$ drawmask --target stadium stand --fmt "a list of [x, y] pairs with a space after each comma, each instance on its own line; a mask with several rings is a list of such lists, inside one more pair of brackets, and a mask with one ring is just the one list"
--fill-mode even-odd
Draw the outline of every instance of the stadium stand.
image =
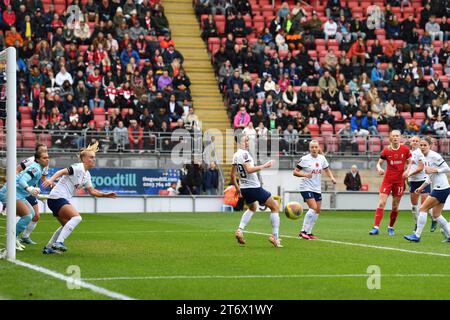
[[[18, 52], [18, 128], [23, 134], [19, 135], [18, 148], [33, 148], [36, 141], [41, 140], [49, 146], [63, 150], [76, 149], [98, 139], [104, 150], [114, 151], [136, 149], [142, 150], [171, 149], [171, 142], [167, 138], [172, 130], [179, 128], [197, 130], [198, 119], [195, 114], [189, 88], [190, 80], [183, 68], [183, 55], [176, 49], [176, 45], [171, 38], [170, 28], [159, 0], [141, 1], [137, 5], [134, 1], [50, 0], [0, 1], [0, 49], [10, 46], [16, 47]], [[72, 5], [78, 5], [81, 11], [80, 21], [71, 19], [72, 11], [67, 9]]]
[[[301, 151], [303, 140], [335, 133], [334, 140], [323, 144], [327, 152], [338, 152], [344, 135], [342, 123], [349, 122], [355, 123], [346, 139], [357, 142], [359, 152], [377, 152], [387, 143], [386, 136], [391, 129], [399, 129], [406, 134], [434, 135], [440, 142], [434, 145], [442, 152], [446, 152], [450, 119], [450, 93], [449, 89], [450, 67], [450, 3], [446, 1], [412, 0], [407, 3], [391, 0], [360, 1], [356, 0], [328, 1], [276, 1], [256, 0], [216, 1], [205, 2], [197, 0], [194, 5], [204, 41], [206, 42], [229, 115], [231, 126], [236, 127], [236, 116], [244, 106], [258, 135], [266, 129], [274, 136], [297, 136], [298, 147], [289, 148], [289, 152]], [[357, 109], [364, 114], [360, 117], [355, 116]], [[287, 133], [289, 123], [295, 128]]]

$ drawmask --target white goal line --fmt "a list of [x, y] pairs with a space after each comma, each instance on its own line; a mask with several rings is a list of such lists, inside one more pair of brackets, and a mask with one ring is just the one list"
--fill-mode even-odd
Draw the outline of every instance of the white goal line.
[[76, 279], [51, 270], [46, 268], [18, 260], [10, 261], [15, 264], [47, 275], [70, 284], [91, 290], [95, 293], [106, 296], [113, 299], [122, 300], [137, 300], [133, 298], [101, 287], [86, 282], [80, 279]]

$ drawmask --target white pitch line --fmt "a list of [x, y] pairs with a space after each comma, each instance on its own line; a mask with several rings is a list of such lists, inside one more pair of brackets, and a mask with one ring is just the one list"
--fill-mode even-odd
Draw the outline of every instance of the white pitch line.
[[[331, 240], [322, 239], [310, 240], [313, 241], [317, 241], [338, 244], [353, 246], [357, 246], [366, 248], [370, 248], [383, 250], [403, 252], [408, 253], [417, 254], [430, 255], [435, 256], [450, 257], [450, 254], [440, 253], [433, 252], [419, 251], [404, 249], [389, 247], [372, 245], [368, 244], [356, 243], [347, 242]], [[260, 235], [264, 235], [268, 236], [271, 234], [266, 233], [250, 231], [245, 231], [245, 233]], [[284, 235], [280, 235], [281, 238], [289, 238], [293, 239], [302, 240], [301, 238], [293, 236]]]
[[[172, 230], [132, 230], [130, 231], [81, 231], [76, 233], [79, 234], [128, 234], [149, 233], [196, 233], [200, 234], [205, 233], [210, 233], [225, 232], [229, 233], [233, 231], [227, 230], [178, 230], [180, 231]], [[38, 231], [36, 232], [32, 232], [35, 233], [43, 233], [48, 234], [49, 232]]]
[[72, 278], [51, 270], [45, 268], [40, 266], [38, 266], [18, 260], [12, 261], [11, 262], [17, 265], [42, 273], [71, 284], [75, 286], [79, 286], [90, 290], [94, 292], [114, 299], [121, 300], [135, 300], [135, 299], [125, 295], [115, 292], [109, 290], [86, 282], [82, 280]]
[[[150, 276], [128, 277], [115, 277], [93, 278], [84, 278], [85, 281], [107, 281], [130, 280], [158, 280], [199, 279], [254, 279], [277, 278], [367, 278], [370, 274], [303, 274], [292, 275], [231, 275], [230, 276], [224, 275], [189, 275], [167, 276]], [[450, 274], [381, 274], [381, 277], [450, 277]]]

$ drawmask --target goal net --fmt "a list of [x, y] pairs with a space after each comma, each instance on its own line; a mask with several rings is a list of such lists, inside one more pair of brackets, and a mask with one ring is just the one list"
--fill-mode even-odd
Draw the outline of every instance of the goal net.
[[16, 141], [17, 137], [16, 126], [17, 113], [16, 82], [16, 48], [10, 47], [0, 53], [0, 187], [3, 188], [6, 184], [7, 188], [5, 195], [4, 203], [0, 203], [0, 258], [15, 259], [15, 238], [16, 210], [16, 182], [15, 178], [16, 164]]

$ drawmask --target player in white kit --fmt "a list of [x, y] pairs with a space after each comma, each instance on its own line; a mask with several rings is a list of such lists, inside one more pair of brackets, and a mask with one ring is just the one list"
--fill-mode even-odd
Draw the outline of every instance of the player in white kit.
[[322, 199], [321, 192], [321, 177], [323, 170], [335, 185], [336, 181], [329, 167], [329, 164], [325, 156], [321, 154], [320, 146], [317, 140], [312, 140], [309, 145], [310, 153], [301, 158], [293, 172], [294, 176], [302, 178], [300, 184], [300, 191], [304, 200], [308, 205], [309, 209], [304, 218], [302, 229], [299, 235], [301, 238], [309, 240], [317, 239], [317, 236], [312, 234], [312, 230], [319, 216], [321, 209], [321, 203]]
[[432, 184], [432, 191], [420, 208], [420, 212], [417, 221], [417, 227], [414, 233], [403, 237], [407, 240], [414, 242], [420, 242], [421, 234], [426, 223], [428, 210], [433, 209], [432, 214], [435, 219], [441, 226], [445, 238], [444, 242], [450, 242], [450, 224], [441, 214], [447, 198], [450, 193], [450, 185], [446, 173], [450, 172], [450, 168], [440, 154], [431, 150], [431, 148], [433, 141], [429, 136], [420, 140], [420, 147], [423, 154], [424, 155], [425, 171], [428, 175], [425, 182], [414, 192], [420, 194], [428, 184]]
[[[255, 166], [254, 161], [248, 150], [249, 148], [249, 137], [243, 134], [240, 138], [238, 151], [233, 155], [233, 166], [231, 172], [231, 180], [237, 191], [244, 199], [248, 205], [248, 209], [244, 213], [241, 219], [239, 227], [235, 232], [235, 236], [239, 244], [245, 244], [246, 242], [243, 235], [243, 231], [257, 209], [257, 201], [261, 205], [265, 205], [271, 209], [271, 213], [270, 218], [272, 226], [272, 235], [268, 238], [274, 247], [282, 247], [279, 237], [279, 228], [280, 220], [278, 210], [278, 203], [274, 200], [269, 192], [262, 188], [256, 172], [258, 172], [273, 165], [273, 160], [269, 161], [262, 165]], [[239, 173], [239, 184], [237, 181], [236, 173]]]
[[96, 163], [96, 157], [95, 155], [98, 150], [98, 142], [89, 146], [81, 151], [79, 157], [82, 162], [74, 164], [67, 168], [58, 171], [48, 180], [43, 185], [54, 183], [57, 179], [61, 178], [50, 193], [47, 203], [54, 216], [57, 218], [61, 225], [55, 232], [49, 242], [44, 248], [43, 253], [48, 254], [63, 252], [67, 251], [67, 247], [64, 244], [65, 239], [70, 235], [75, 228], [82, 220], [81, 216], [74, 206], [70, 202], [77, 189], [85, 188], [90, 194], [96, 197], [116, 198], [117, 194], [113, 192], [104, 193], [93, 188], [91, 180], [91, 176], [88, 170], [94, 168]]
[[[427, 175], [425, 172], [424, 157], [419, 147], [420, 141], [419, 136], [413, 136], [409, 139], [411, 152], [412, 153], [410, 170], [408, 174], [408, 179], [410, 186], [410, 198], [412, 210], [412, 214], [416, 225], [417, 225], [417, 219], [419, 215], [419, 210], [418, 203], [420, 198], [422, 204], [423, 204], [431, 191], [430, 185], [424, 188], [421, 194], [414, 192], [425, 182]], [[438, 223], [433, 219], [430, 231], [434, 232]]]

